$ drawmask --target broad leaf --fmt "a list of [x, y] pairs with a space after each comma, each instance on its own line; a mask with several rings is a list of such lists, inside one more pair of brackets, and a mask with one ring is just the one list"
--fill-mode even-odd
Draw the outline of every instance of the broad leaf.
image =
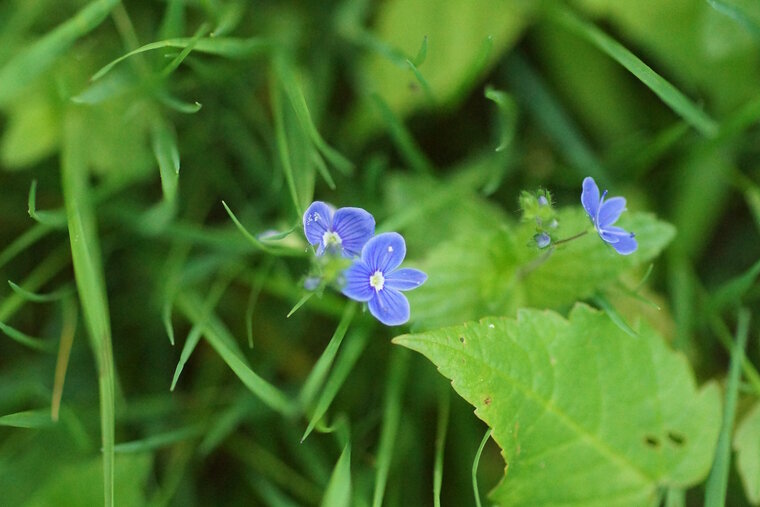
[[[445, 102], [455, 101], [463, 96], [471, 85], [480, 77], [477, 73], [496, 61], [499, 55], [514, 44], [524, 29], [529, 14], [533, 9], [530, 2], [503, 0], [495, 4], [487, 0], [479, 0], [463, 3], [452, 0], [433, 2], [425, 0], [393, 0], [381, 4], [375, 25], [375, 34], [378, 40], [404, 53], [410, 60], [426, 37], [427, 43], [426, 58], [420, 69], [436, 98]], [[379, 90], [394, 111], [403, 115], [423, 103], [425, 96], [418, 91], [410, 90], [409, 84], [415, 81], [410, 68], [399, 63], [405, 59], [400, 55], [392, 58], [377, 52], [366, 63], [370, 77], [369, 82]], [[490, 54], [484, 55], [484, 44], [488, 36], [493, 36], [493, 47]], [[478, 59], [486, 59], [478, 69]]]
[[760, 504], [760, 403], [757, 403], [743, 419], [737, 428], [734, 438], [733, 446], [737, 454], [736, 466], [743, 483], [747, 498], [754, 505]]
[[394, 342], [422, 353], [433, 362], [461, 396], [476, 407], [475, 413], [493, 429], [493, 439], [501, 446], [507, 465], [506, 476], [491, 493], [491, 499], [501, 505], [636, 506], [656, 504], [658, 488], [669, 486], [685, 488], [701, 481], [709, 471], [720, 425], [720, 393], [715, 383], [698, 390], [685, 358], [671, 350], [653, 330], [641, 324], [638, 338], [630, 338], [603, 313], [578, 304], [567, 320], [552, 311], [520, 310], [516, 318], [490, 318], [455, 327], [397, 337]]
[[[632, 213], [620, 221], [620, 225], [635, 232], [639, 243], [639, 250], [630, 256], [620, 256], [593, 231], [580, 238], [558, 246], [549, 254], [531, 246], [534, 229], [529, 223], [516, 227], [506, 223], [486, 223], [436, 247], [419, 267], [428, 274], [428, 280], [423, 288], [408, 293], [412, 309], [412, 319], [416, 328], [428, 329], [472, 320], [488, 315], [512, 315], [518, 306], [559, 309], [588, 296], [614, 282], [625, 271], [655, 258], [674, 237], [675, 228], [649, 214]], [[558, 239], [590, 229], [590, 222], [580, 207], [560, 210]]]

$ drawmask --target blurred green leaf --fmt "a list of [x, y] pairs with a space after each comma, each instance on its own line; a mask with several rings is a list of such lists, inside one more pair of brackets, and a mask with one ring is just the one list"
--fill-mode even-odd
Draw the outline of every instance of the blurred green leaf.
[[106, 18], [111, 10], [118, 4], [120, 0], [95, 0], [83, 8], [74, 16], [19, 52], [0, 69], [0, 106], [9, 103], [22, 93], [31, 82], [39, 75], [51, 67], [54, 62], [69, 49], [74, 42], [94, 29]]
[[[501, 54], [515, 43], [525, 26], [527, 17], [534, 7], [532, 3], [518, 0], [502, 0], [496, 3], [485, 0], [477, 0], [463, 4], [454, 0], [445, 0], [433, 3], [423, 0], [392, 0], [381, 4], [376, 20], [374, 32], [379, 39], [399, 49], [407, 55], [413, 55], [419, 46], [421, 40], [426, 40], [424, 75], [436, 97], [444, 103], [458, 102], [481, 75], [472, 75], [473, 61], [477, 60], [484, 40], [489, 35], [493, 35], [493, 50], [490, 54], [485, 69], [493, 64]], [[408, 68], [399, 68], [386, 58], [372, 53], [365, 62], [367, 78], [373, 89], [379, 91], [393, 112], [403, 117], [423, 103], [422, 96], [409, 88], [410, 79], [414, 79]]]
[[493, 438], [501, 447], [508, 466], [505, 478], [491, 493], [491, 499], [500, 505], [553, 504], [582, 505], [603, 498], [606, 504], [638, 506], [656, 504], [658, 488], [666, 484], [687, 487], [701, 481], [709, 470], [720, 425], [720, 391], [715, 383], [696, 389], [694, 376], [684, 358], [670, 350], [654, 331], [641, 325], [638, 339], [630, 338], [602, 313], [580, 304], [573, 309], [568, 320], [550, 311], [520, 310], [517, 319], [491, 318], [459, 326], [397, 337], [394, 342], [421, 353], [430, 359], [464, 399], [476, 407], [476, 414], [493, 429]]
[[29, 93], [23, 102], [15, 104], [10, 110], [7, 123], [0, 145], [0, 160], [6, 169], [23, 169], [31, 166], [52, 153], [58, 148], [60, 141], [60, 119], [54, 103], [50, 98], [41, 93]]
[[[60, 466], [48, 480], [40, 485], [32, 497], [24, 506], [31, 507], [65, 506], [70, 507], [90, 507], [102, 504], [103, 493], [101, 480], [102, 466], [100, 459], [93, 459], [88, 461]], [[152, 458], [146, 454], [119, 455], [116, 462], [115, 485], [115, 493], [119, 506], [130, 507], [140, 507], [146, 505], [145, 487], [152, 468]]]
[[736, 467], [742, 481], [747, 498], [751, 503], [756, 505], [760, 503], [760, 403], [756, 403], [738, 425], [734, 434], [733, 447], [736, 453]]

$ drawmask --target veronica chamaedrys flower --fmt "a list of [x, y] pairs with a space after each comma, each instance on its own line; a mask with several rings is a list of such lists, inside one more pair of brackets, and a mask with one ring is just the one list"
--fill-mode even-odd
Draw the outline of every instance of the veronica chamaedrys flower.
[[583, 188], [581, 198], [582, 204], [602, 240], [611, 245], [619, 254], [628, 255], [634, 252], [638, 245], [633, 233], [613, 225], [625, 209], [626, 201], [623, 197], [614, 197], [606, 200], [607, 190], [600, 195], [599, 189], [593, 178], [587, 176], [583, 181]]
[[408, 268], [397, 269], [404, 259], [406, 252], [405, 241], [400, 234], [393, 232], [378, 234], [366, 243], [362, 249], [361, 256], [344, 272], [345, 284], [342, 290], [343, 294], [352, 299], [362, 302], [368, 302], [370, 313], [382, 323], [391, 326], [404, 324], [409, 320], [410, 314], [409, 301], [401, 292], [419, 287], [427, 278], [426, 274], [416, 269]]
[[332, 206], [320, 201], [315, 201], [308, 207], [303, 217], [304, 233], [310, 245], [318, 245], [316, 255], [321, 256], [327, 250], [341, 253], [343, 257], [351, 258], [359, 255], [363, 246], [374, 235], [375, 221], [372, 215], [364, 209], [352, 207], [346, 207], [335, 210]]

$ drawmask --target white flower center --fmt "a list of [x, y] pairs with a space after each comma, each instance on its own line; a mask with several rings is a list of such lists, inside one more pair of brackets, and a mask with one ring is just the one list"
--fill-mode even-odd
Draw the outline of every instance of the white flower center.
[[336, 232], [326, 231], [323, 235], [323, 244], [325, 248], [329, 247], [333, 245], [339, 246], [342, 244], [342, 240]]
[[379, 270], [374, 273], [374, 274], [370, 276], [370, 286], [374, 288], [378, 292], [383, 289], [385, 279], [382, 272]]

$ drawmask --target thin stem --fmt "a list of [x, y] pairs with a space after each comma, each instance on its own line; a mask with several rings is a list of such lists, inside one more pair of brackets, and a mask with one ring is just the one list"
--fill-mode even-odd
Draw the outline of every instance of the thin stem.
[[554, 246], [561, 244], [570, 242], [571, 241], [581, 237], [588, 233], [588, 229], [584, 231], [573, 236], [559, 240], [554, 242]]

